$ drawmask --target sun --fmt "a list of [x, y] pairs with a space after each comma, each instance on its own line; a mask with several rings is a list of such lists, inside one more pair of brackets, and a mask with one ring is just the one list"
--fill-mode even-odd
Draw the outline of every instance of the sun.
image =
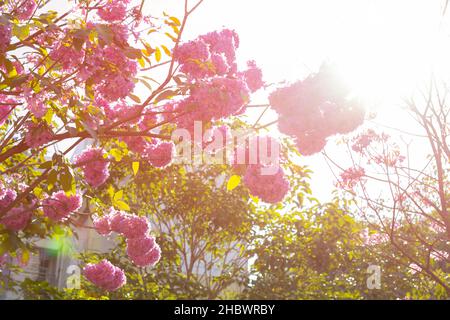
[[365, 100], [367, 104], [377, 107], [391, 104], [410, 95], [425, 84], [432, 74], [436, 76], [445, 77], [450, 74], [450, 45], [449, 30], [446, 18], [443, 14], [440, 6], [433, 6], [425, 2], [382, 1], [374, 3], [356, 17], [354, 12], [349, 11], [349, 17], [342, 19], [350, 22], [341, 29], [342, 38], [338, 39], [340, 43], [331, 54], [329, 58], [335, 62], [339, 69], [343, 78], [358, 96]]

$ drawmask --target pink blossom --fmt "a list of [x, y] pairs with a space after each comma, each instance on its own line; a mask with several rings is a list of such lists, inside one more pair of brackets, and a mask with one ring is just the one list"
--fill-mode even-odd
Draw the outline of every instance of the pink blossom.
[[6, 50], [10, 43], [12, 34], [11, 23], [10, 25], [9, 21], [2, 21], [4, 20], [0, 21], [0, 54], [3, 54]]
[[122, 287], [122, 286], [126, 284], [126, 277], [124, 271], [110, 263], [108, 260], [105, 259], [100, 262], [96, 264], [89, 263], [84, 267], [83, 272], [87, 279], [98, 287], [104, 290], [109, 291], [115, 291]]
[[10, 210], [0, 218], [0, 223], [4, 225], [8, 229], [16, 232], [21, 230], [25, 228], [29, 223], [32, 216], [32, 211], [28, 208], [22, 205], [21, 206], [14, 208]]
[[106, 21], [111, 22], [123, 20], [125, 18], [127, 10], [127, 4], [131, 1], [129, 0], [108, 0], [97, 12], [100, 18]]
[[243, 76], [247, 85], [251, 92], [254, 92], [263, 87], [264, 83], [262, 79], [263, 75], [261, 69], [257, 67], [255, 61], [250, 61], [246, 64], [248, 65], [248, 69], [242, 73]]
[[13, 189], [7, 188], [6, 188], [2, 185], [1, 184], [0, 193], [0, 208], [5, 208], [9, 206], [15, 199], [17, 195], [17, 194]]
[[171, 141], [169, 142], [161, 142], [155, 145], [151, 145], [145, 152], [144, 156], [153, 166], [161, 168], [166, 166], [170, 164], [172, 160], [174, 149], [174, 145]]
[[23, 0], [19, 6], [17, 8], [15, 12], [17, 16], [20, 20], [28, 20], [33, 14], [37, 6], [35, 0]]
[[92, 84], [92, 88], [95, 93], [96, 97], [100, 97], [110, 102], [125, 98], [133, 89], [135, 85], [134, 78], [137, 72], [137, 62], [129, 58], [125, 55], [124, 50], [114, 45], [104, 47], [96, 46], [89, 48], [90, 53], [86, 58], [82, 67], [78, 75], [80, 79]]
[[[12, 105], [0, 104], [0, 126], [7, 120], [11, 112], [14, 108], [16, 106]], [[1, 96], [0, 95], [0, 103], [11, 103], [11, 104], [15, 103], [14, 100], [10, 99], [6, 100], [2, 100]]]
[[52, 220], [57, 221], [63, 221], [67, 219], [71, 214], [78, 210], [81, 206], [81, 197], [78, 195], [69, 195], [68, 197], [64, 191], [59, 191], [46, 198], [42, 203], [44, 215]]
[[50, 53], [50, 57], [53, 61], [57, 61], [62, 66], [63, 70], [68, 71], [80, 66], [83, 60], [84, 54], [84, 50], [78, 50], [72, 45], [68, 43], [60, 42]]
[[156, 243], [155, 238], [151, 236], [144, 236], [143, 238], [139, 238], [127, 239], [127, 253], [130, 257], [134, 257], [143, 256], [145, 255], [151, 250], [155, 247]]
[[289, 183], [285, 177], [281, 166], [276, 173], [271, 175], [263, 175], [261, 172], [262, 165], [252, 165], [248, 166], [243, 180], [245, 185], [247, 186], [251, 194], [258, 197], [263, 201], [269, 203], [276, 203], [282, 201], [284, 197], [285, 197], [289, 190]]
[[373, 129], [368, 129], [368, 130], [362, 133], [355, 137], [352, 141], [353, 141], [352, 150], [361, 153], [374, 141], [378, 141], [378, 136]]
[[161, 256], [161, 250], [159, 245], [155, 243], [155, 246], [147, 253], [141, 256], [132, 256], [130, 257], [133, 263], [138, 266], [141, 267], [154, 266], [160, 260]]
[[112, 230], [111, 229], [110, 220], [110, 216], [109, 215], [105, 215], [100, 217], [97, 216], [93, 218], [93, 223], [94, 227], [99, 234], [105, 236], [110, 234]]
[[352, 167], [348, 169], [347, 169], [340, 174], [340, 178], [339, 185], [345, 188], [353, 189], [361, 180], [365, 175], [365, 171], [364, 168], [360, 167]]
[[87, 183], [93, 187], [98, 187], [105, 183], [109, 176], [109, 161], [102, 156], [105, 154], [103, 150], [99, 148], [89, 148], [80, 155], [75, 159], [75, 165], [80, 166], [83, 168], [85, 178]]
[[280, 88], [270, 94], [269, 100], [272, 107], [279, 115], [279, 128], [282, 133], [296, 137], [299, 151], [304, 155], [311, 155], [320, 151], [325, 147], [327, 138], [336, 134], [344, 134], [354, 130], [363, 123], [365, 115], [365, 109], [356, 101], [350, 99], [349, 90], [342, 85], [331, 66], [323, 65], [317, 74], [313, 74], [303, 80], [288, 86]]
[[120, 211], [116, 211], [111, 214], [110, 222], [111, 230], [121, 234], [125, 237], [129, 239], [137, 238], [141, 238], [146, 235], [150, 228], [148, 220], [144, 217], [139, 216], [130, 214]]
[[54, 136], [52, 131], [45, 122], [40, 122], [36, 123], [32, 121], [26, 123], [27, 132], [25, 134], [25, 141], [28, 146], [32, 148], [37, 148], [48, 143], [52, 140]]

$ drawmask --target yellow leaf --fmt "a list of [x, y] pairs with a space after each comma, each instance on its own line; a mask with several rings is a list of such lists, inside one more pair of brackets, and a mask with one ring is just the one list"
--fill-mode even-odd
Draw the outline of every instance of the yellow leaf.
[[133, 162], [132, 165], [132, 167], [134, 175], [136, 175], [139, 169], [139, 162]]
[[122, 159], [123, 155], [122, 151], [116, 148], [112, 148], [114, 149], [111, 149], [109, 153], [114, 157], [115, 161], [120, 162]]
[[[145, 61], [142, 57], [138, 59], [139, 64], [143, 69], [145, 66]], [[147, 51], [145, 50], [144, 50], [142, 51]]]
[[121, 200], [123, 197], [123, 190], [120, 190], [114, 194], [114, 196], [113, 200], [116, 201]]
[[22, 254], [21, 261], [24, 265], [28, 264], [30, 257], [30, 253], [27, 249], [23, 249]]
[[237, 175], [232, 175], [234, 176], [231, 176], [227, 184], [227, 190], [230, 191], [236, 188], [239, 184], [241, 180], [241, 177]]
[[158, 63], [161, 59], [161, 51], [158, 46], [157, 48], [156, 46], [155, 53], [155, 58]]
[[120, 210], [124, 210], [129, 211], [130, 209], [130, 208], [127, 203], [126, 203], [123, 201], [116, 201], [115, 204]]
[[170, 20], [172, 20], [176, 25], [180, 26], [181, 24], [181, 23], [178, 18], [172, 16], [171, 18], [170, 16]]
[[114, 194], [115, 194], [115, 190], [113, 186], [111, 185], [109, 186], [107, 191], [110, 197], [113, 198]]
[[171, 56], [171, 52], [170, 51], [165, 45], [161, 45], [162, 48], [166, 54], [166, 55], [170, 57]]

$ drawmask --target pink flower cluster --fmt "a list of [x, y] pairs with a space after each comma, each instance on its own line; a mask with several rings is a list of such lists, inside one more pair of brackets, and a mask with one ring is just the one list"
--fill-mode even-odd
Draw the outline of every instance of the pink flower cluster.
[[196, 39], [180, 45], [174, 52], [174, 59], [181, 65], [180, 70], [187, 75], [190, 88], [189, 96], [183, 100], [166, 105], [166, 109], [182, 113], [188, 113], [177, 119], [178, 127], [192, 130], [194, 121], [208, 122], [234, 115], [240, 114], [245, 111], [244, 106], [248, 103], [250, 92], [254, 92], [263, 86], [262, 73], [253, 60], [248, 63], [248, 70], [239, 73], [237, 69], [235, 50], [239, 47], [239, 38], [235, 32], [228, 29], [212, 32], [201, 36]]
[[78, 210], [81, 206], [81, 197], [77, 194], [68, 196], [64, 191], [58, 191], [42, 201], [44, 215], [52, 220], [57, 221], [63, 221], [67, 219], [72, 213]]
[[22, 0], [20, 4], [17, 8], [15, 12], [17, 16], [20, 20], [28, 20], [33, 14], [37, 6], [36, 1], [34, 0]]
[[174, 145], [172, 141], [168, 142], [160, 142], [156, 144], [149, 146], [144, 152], [143, 157], [148, 160], [150, 164], [156, 167], [162, 168], [170, 164], [172, 160], [174, 149]]
[[200, 82], [192, 87], [189, 97], [179, 102], [175, 106], [175, 110], [184, 114], [176, 120], [178, 127], [193, 131], [194, 121], [201, 121], [205, 123], [214, 120], [218, 120], [233, 115], [241, 114], [244, 110], [244, 106], [249, 102], [249, 92], [245, 83], [241, 80], [221, 77], [216, 77]]
[[311, 155], [321, 151], [326, 144], [326, 140], [330, 135], [350, 133], [363, 123], [365, 115], [365, 110], [361, 105], [352, 100], [348, 99], [349, 91], [344, 87], [331, 66], [323, 65], [317, 74], [311, 75], [303, 81], [296, 82], [290, 86], [281, 88], [273, 92], [269, 98], [270, 104], [279, 115], [279, 128], [282, 133], [296, 137], [298, 150], [304, 155]]
[[339, 186], [350, 189], [353, 189], [361, 180], [365, 175], [365, 171], [364, 168], [360, 167], [352, 167], [348, 169], [347, 169], [340, 174], [340, 177]]
[[[7, 120], [11, 112], [14, 108], [13, 102], [14, 103], [15, 103], [14, 100], [10, 99], [2, 99], [2, 97], [0, 94], [0, 103], [4, 103], [6, 104], [0, 104], [0, 126]], [[11, 103], [11, 105], [8, 105], [5, 103]]]
[[0, 223], [4, 225], [8, 229], [16, 232], [24, 229], [29, 223], [31, 219], [32, 215], [32, 211], [27, 207], [23, 205], [18, 206], [20, 207], [15, 207], [10, 210], [0, 219]]
[[15, 199], [17, 195], [17, 194], [14, 190], [9, 188], [5, 188], [3, 184], [0, 184], [0, 208], [5, 208], [11, 204]]
[[174, 53], [174, 57], [179, 62], [181, 66], [180, 70], [193, 79], [200, 79], [217, 75], [222, 76], [230, 73], [232, 74], [237, 71], [237, 67], [235, 59], [235, 51], [239, 45], [239, 39], [236, 31], [225, 29], [221, 31], [211, 32], [196, 39], [180, 45]]
[[0, 20], [0, 54], [4, 53], [9, 45], [11, 40], [12, 32], [11, 26], [9, 22], [10, 21], [5, 22], [2, 20]]
[[[32, 211], [29, 207], [22, 205], [11, 209], [2, 215], [0, 215], [0, 224], [2, 224], [8, 229], [16, 232], [21, 230], [25, 228], [29, 223], [31, 219], [32, 215]], [[16, 198], [18, 194], [13, 189], [4, 187], [3, 183], [0, 182], [0, 213], [4, 209], [11, 205]]]
[[75, 165], [83, 168], [84, 174], [85, 179], [87, 183], [93, 187], [98, 187], [105, 183], [109, 176], [109, 161], [104, 158], [104, 151], [99, 148], [89, 148], [86, 150], [75, 159]]
[[258, 197], [263, 201], [269, 203], [276, 203], [282, 201], [288, 192], [290, 187], [288, 182], [281, 167], [280, 166], [275, 174], [267, 175], [263, 175], [261, 172], [262, 165], [248, 165], [243, 181], [250, 191], [251, 194]]
[[135, 84], [133, 79], [137, 72], [137, 62], [131, 59], [126, 56], [124, 50], [114, 45], [111, 45], [103, 47], [91, 45], [89, 49], [90, 54], [86, 56], [85, 60], [79, 73], [79, 77], [92, 85], [92, 89], [94, 90], [96, 97], [100, 97], [110, 102], [125, 98], [134, 88]]
[[261, 69], [256, 66], [256, 62], [254, 61], [248, 61], [247, 66], [248, 64], [248, 69], [245, 71], [241, 72], [242, 75], [245, 80], [246, 83], [251, 92], [255, 92], [264, 86], [264, 83], [262, 79], [263, 77]]
[[83, 49], [77, 50], [74, 46], [69, 43], [63, 42], [57, 44], [54, 48], [50, 53], [50, 58], [54, 61], [59, 63], [64, 71], [70, 71], [81, 65], [83, 61], [84, 53], [85, 53]]
[[374, 130], [370, 129], [369, 129], [364, 132], [357, 135], [352, 141], [353, 142], [352, 149], [356, 152], [363, 153], [370, 145], [373, 141], [380, 141], [380, 137]]
[[115, 291], [122, 287], [122, 286], [126, 284], [126, 277], [124, 271], [110, 263], [108, 260], [105, 259], [100, 262], [96, 264], [89, 263], [84, 267], [83, 272], [87, 279], [98, 287], [104, 290], [109, 291]]
[[153, 266], [160, 260], [161, 256], [161, 250], [158, 244], [156, 244], [154, 237], [148, 235], [142, 238], [127, 239], [127, 253], [131, 260], [135, 265], [140, 267]]
[[111, 22], [123, 20], [125, 18], [127, 11], [127, 4], [130, 3], [130, 0], [107, 0], [104, 5], [102, 5], [100, 9], [98, 9], [97, 13], [99, 17], [105, 21]]
[[52, 131], [49, 127], [45, 122], [36, 122], [30, 121], [26, 123], [27, 130], [25, 136], [25, 142], [29, 147], [33, 148], [37, 148], [44, 145], [48, 143], [53, 139], [54, 135]]
[[148, 220], [144, 217], [129, 214], [119, 211], [112, 210], [109, 214], [101, 217], [97, 217], [93, 219], [94, 226], [98, 233], [104, 235], [109, 235], [112, 231], [120, 234], [127, 238], [127, 253], [133, 263], [138, 266], [142, 267], [155, 265], [159, 260], [161, 256], [161, 251], [159, 246], [153, 237], [148, 234], [150, 228]]
[[41, 118], [45, 116], [46, 113], [48, 108], [45, 102], [46, 96], [45, 98], [45, 93], [41, 93], [37, 94], [33, 92], [33, 91], [30, 87], [26, 87], [25, 89], [24, 87], [24, 96], [25, 100], [27, 103], [27, 107], [30, 112], [37, 118]]

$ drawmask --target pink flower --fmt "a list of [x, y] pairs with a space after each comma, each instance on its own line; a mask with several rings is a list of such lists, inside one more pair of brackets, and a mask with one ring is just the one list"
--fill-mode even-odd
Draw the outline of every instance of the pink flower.
[[115, 291], [122, 287], [122, 286], [126, 284], [126, 278], [125, 274], [123, 270], [111, 264], [108, 260], [105, 259], [100, 262], [96, 264], [89, 263], [84, 267], [83, 272], [86, 278], [95, 285], [100, 288], [107, 291]]
[[110, 218], [109, 214], [104, 216], [100, 217], [97, 216], [93, 218], [93, 223], [94, 227], [99, 234], [105, 236], [110, 234], [112, 230], [111, 231]]
[[84, 54], [84, 50], [78, 50], [71, 44], [62, 42], [57, 45], [50, 53], [50, 57], [53, 61], [57, 61], [62, 66], [63, 70], [68, 71], [80, 66], [83, 60]]
[[146, 255], [151, 250], [155, 247], [156, 243], [155, 238], [151, 236], [144, 236], [143, 238], [139, 238], [127, 239], [127, 254], [131, 257], [136, 257]]
[[21, 4], [18, 6], [15, 13], [20, 20], [28, 20], [33, 14], [37, 6], [35, 0], [22, 0]]
[[361, 180], [365, 175], [365, 171], [364, 168], [360, 167], [353, 167], [344, 171], [340, 174], [340, 178], [339, 185], [345, 188], [353, 189]]
[[111, 22], [123, 20], [125, 18], [127, 10], [127, 4], [131, 1], [129, 0], [108, 0], [97, 12], [100, 18], [106, 21]]
[[141, 217], [136, 215], [128, 214], [124, 212], [120, 211], [116, 211], [111, 214], [110, 222], [111, 230], [121, 234], [125, 237], [129, 239], [137, 238], [141, 238], [146, 235], [150, 228], [148, 221], [145, 217]]
[[145, 152], [145, 157], [153, 166], [161, 168], [166, 166], [170, 164], [172, 160], [174, 148], [173, 142], [161, 142], [155, 145], [151, 145]]
[[109, 161], [103, 157], [104, 153], [103, 149], [97, 148], [89, 148], [85, 151], [75, 159], [75, 165], [82, 167], [84, 171], [84, 176], [87, 183], [93, 187], [98, 187], [104, 183], [105, 183], [109, 176]]
[[6, 188], [2, 185], [0, 185], [0, 208], [5, 208], [9, 206], [15, 199], [17, 195], [17, 193], [13, 190], [9, 188]]
[[249, 61], [247, 64], [249, 68], [246, 71], [242, 72], [243, 78], [244, 78], [247, 85], [251, 92], [254, 92], [263, 87], [264, 83], [262, 79], [262, 73], [261, 69], [257, 67], [255, 61]]
[[22, 205], [21, 206], [14, 208], [10, 210], [0, 218], [0, 223], [4, 225], [8, 229], [16, 232], [21, 230], [25, 228], [29, 223], [32, 216], [32, 211], [28, 208]]
[[276, 174], [270, 175], [263, 175], [261, 172], [261, 165], [252, 165], [248, 166], [243, 180], [245, 185], [247, 186], [251, 194], [258, 197], [263, 201], [269, 203], [276, 203], [282, 201], [286, 195], [289, 190], [289, 183], [284, 176], [284, 172], [280, 166]]
[[67, 219], [71, 214], [78, 210], [81, 206], [81, 197], [78, 195], [73, 195], [67, 196], [64, 191], [58, 191], [43, 201], [43, 209], [44, 215], [52, 220], [57, 221], [63, 221]]
[[25, 135], [25, 142], [29, 147], [33, 148], [37, 148], [50, 142], [53, 138], [53, 133], [45, 122], [40, 122], [36, 123], [32, 121], [26, 122], [27, 131]]
[[91, 52], [86, 58], [78, 75], [80, 79], [91, 84], [96, 98], [100, 97], [110, 102], [125, 98], [133, 89], [135, 85], [134, 78], [137, 72], [137, 62], [127, 57], [122, 49], [113, 45], [104, 47], [96, 46], [90, 47], [88, 51]]
[[279, 128], [282, 133], [296, 137], [299, 150], [303, 155], [311, 155], [320, 151], [325, 147], [327, 138], [336, 134], [344, 134], [354, 130], [364, 122], [365, 110], [359, 103], [350, 99], [348, 89], [342, 85], [332, 67], [324, 64], [317, 74], [312, 74], [303, 81], [299, 81], [289, 86], [280, 88], [270, 94], [269, 100], [272, 107], [279, 115]]
[[6, 50], [10, 43], [12, 34], [11, 24], [7, 21], [3, 21], [3, 18], [0, 22], [0, 54], [2, 54], [7, 51]]
[[[0, 104], [0, 126], [7, 120], [11, 112], [14, 108], [15, 107], [14, 105], [10, 105]], [[1, 99], [1, 96], [0, 99], [0, 103], [9, 103], [13, 104], [14, 102], [12, 99], [4, 100]]]
[[221, 75], [231, 74], [236, 72], [235, 51], [239, 44], [239, 40], [237, 35], [234, 31], [227, 29], [223, 29], [225, 30], [212, 32], [205, 35], [201, 36], [196, 39], [180, 45], [174, 53], [174, 58], [179, 62], [181, 66], [180, 70], [186, 74], [191, 79], [201, 79], [217, 75]]
[[48, 108], [46, 104], [45, 103], [45, 98], [44, 94], [35, 94], [31, 88], [27, 87], [24, 90], [24, 97], [27, 104], [28, 109], [36, 118], [40, 118], [44, 117], [46, 113]]
[[356, 137], [353, 140], [352, 150], [361, 153], [374, 141], [378, 141], [378, 136], [373, 129], [369, 129], [368, 130], [360, 134]]
[[158, 244], [154, 244], [156, 245], [147, 253], [141, 256], [134, 256], [130, 257], [133, 263], [138, 266], [140, 267], [153, 266], [157, 263], [158, 263], [161, 257], [161, 250]]

